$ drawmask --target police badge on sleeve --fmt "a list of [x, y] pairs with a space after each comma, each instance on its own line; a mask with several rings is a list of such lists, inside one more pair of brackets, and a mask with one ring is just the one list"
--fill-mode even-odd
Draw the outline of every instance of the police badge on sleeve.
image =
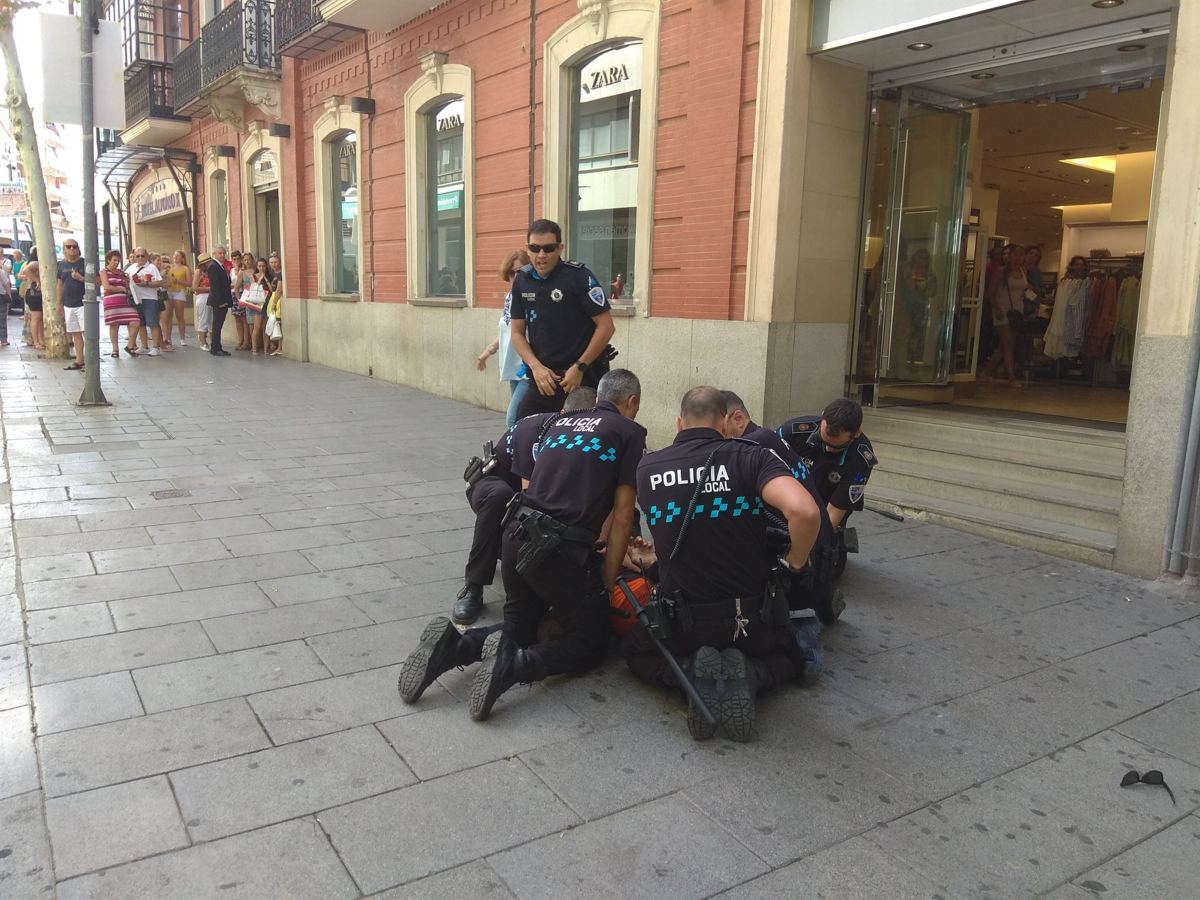
[[588, 295], [592, 302], [601, 307], [605, 305], [607, 299], [603, 288], [597, 285], [589, 289]]
[[862, 501], [865, 490], [865, 485], [852, 485], [849, 489], [849, 499], [852, 504], [857, 504]]

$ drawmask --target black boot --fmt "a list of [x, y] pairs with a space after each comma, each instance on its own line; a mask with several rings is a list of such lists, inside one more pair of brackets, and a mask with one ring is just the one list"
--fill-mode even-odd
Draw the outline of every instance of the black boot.
[[484, 607], [484, 603], [482, 595], [482, 586], [467, 581], [457, 597], [457, 601], [452, 612], [452, 618], [455, 623], [463, 625], [473, 624], [480, 616]]
[[721, 697], [719, 719], [727, 736], [732, 740], [739, 742], [749, 741], [754, 730], [756, 709], [755, 703], [756, 679], [754, 671], [745, 656], [738, 649], [728, 648], [721, 652], [723, 677], [720, 693]]
[[510, 637], [501, 630], [488, 635], [482, 650], [483, 662], [473, 682], [469, 705], [469, 714], [473, 720], [482, 721], [487, 719], [496, 700], [515, 683], [541, 680], [543, 676], [539, 671], [535, 661]]
[[713, 737], [721, 720], [721, 712], [719, 686], [723, 677], [722, 655], [715, 648], [704, 646], [695, 653], [690, 669], [694, 687], [708, 709], [716, 720], [715, 724], [709, 724], [689, 696], [688, 700], [687, 724], [690, 735], [697, 741], [707, 740]]
[[398, 689], [402, 700], [408, 704], [416, 703], [426, 688], [440, 675], [456, 666], [457, 650], [462, 639], [460, 633], [446, 617], [437, 617], [428, 624], [421, 636], [417, 647], [404, 661], [398, 680]]

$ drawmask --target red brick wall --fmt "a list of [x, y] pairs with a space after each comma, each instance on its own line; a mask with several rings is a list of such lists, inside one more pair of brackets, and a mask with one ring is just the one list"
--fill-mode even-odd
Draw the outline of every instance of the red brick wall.
[[[292, 138], [285, 142], [282, 164], [288, 279], [293, 296], [314, 297], [318, 294], [316, 266], [315, 154], [311, 132], [328, 96], [373, 96], [377, 113], [362, 131], [363, 299], [402, 303], [406, 295], [404, 93], [420, 75], [419, 58], [434, 50], [448, 53], [450, 62], [471, 67], [475, 81], [475, 290], [479, 306], [498, 306], [505, 291], [495, 272], [502, 256], [522, 243], [530, 206], [529, 149], [529, 0], [453, 0], [394, 31], [364, 35], [313, 61], [284, 60], [284, 121], [292, 126]], [[652, 274], [652, 313], [659, 316], [740, 320], [743, 315], [759, 34], [759, 0], [664, 0], [662, 11]], [[579, 10], [575, 0], [540, 0], [536, 24], [534, 211], [541, 213], [543, 48], [545, 40]], [[183, 144], [199, 154], [214, 143], [241, 144], [238, 135], [206, 118]], [[241, 159], [229, 182], [234, 244], [241, 242]], [[374, 244], [374, 288], [369, 278]]]

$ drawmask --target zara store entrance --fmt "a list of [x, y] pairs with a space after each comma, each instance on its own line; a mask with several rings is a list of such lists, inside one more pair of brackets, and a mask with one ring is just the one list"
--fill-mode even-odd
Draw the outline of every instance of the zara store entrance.
[[1159, 116], [1168, 41], [1167, 22], [1157, 22], [1132, 40], [1118, 29], [1085, 40], [1062, 34], [1063, 52], [1030, 53], [1021, 61], [990, 58], [873, 75], [850, 381], [852, 390], [870, 406], [946, 404], [1125, 425]]

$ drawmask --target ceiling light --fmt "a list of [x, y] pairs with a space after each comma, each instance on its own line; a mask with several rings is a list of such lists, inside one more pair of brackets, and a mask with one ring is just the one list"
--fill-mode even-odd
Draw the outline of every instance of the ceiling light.
[[1126, 53], [1131, 52], [1137, 52], [1146, 49], [1146, 44], [1132, 43], [1130, 44], [1120, 45], [1116, 48], [1118, 52]]
[[1091, 179], [1089, 178], [1085, 178], [1081, 181], [1085, 184], [1089, 184], [1091, 183]]
[[1058, 161], [1061, 163], [1072, 165], [1103, 172], [1110, 174], [1115, 174], [1117, 165], [1116, 159], [1111, 156], [1096, 156], [1094, 157], [1062, 158]]
[[1147, 134], [1147, 132], [1139, 130], [1135, 130], [1130, 133], [1134, 136], [1143, 136]]
[[1109, 9], [1118, 7], [1124, 4], [1124, 0], [1094, 0], [1092, 6], [1099, 9]]
[[1114, 131], [1123, 132], [1130, 131], [1132, 126], [1126, 125], [1120, 125], [1114, 127]]
[[989, 72], [980, 72], [971, 75], [970, 78], [978, 80], [988, 80], [994, 78], [994, 74]]
[[915, 42], [907, 45], [907, 48], [913, 51], [924, 51], [932, 49], [933, 44], [926, 42]]

